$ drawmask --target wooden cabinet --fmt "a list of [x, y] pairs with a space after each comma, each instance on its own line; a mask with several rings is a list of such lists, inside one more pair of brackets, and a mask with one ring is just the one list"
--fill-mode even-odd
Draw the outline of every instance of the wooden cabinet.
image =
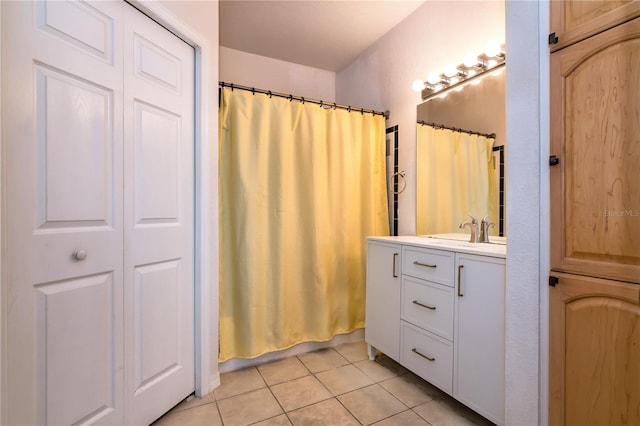
[[367, 257], [366, 318], [365, 339], [370, 346], [370, 358], [375, 357], [375, 349], [379, 350], [394, 360], [399, 361], [400, 321], [400, 306], [401, 282], [400, 278], [401, 258], [401, 246], [397, 244], [392, 244], [373, 241], [368, 242]]
[[553, 425], [640, 425], [640, 285], [560, 273], [554, 273], [560, 282], [551, 290], [550, 305], [550, 399], [549, 404], [550, 414], [549, 423]]
[[[383, 237], [369, 238], [367, 290], [367, 318], [365, 337], [368, 344], [380, 350], [410, 370], [497, 424], [504, 424], [504, 358], [505, 248], [488, 256], [435, 247], [419, 237], [390, 237], [397, 245], [386, 245]], [[399, 252], [401, 268], [395, 270], [401, 278], [400, 287], [395, 287], [396, 295], [388, 294], [387, 279], [382, 279], [385, 260]], [[387, 335], [394, 330], [399, 330], [399, 342]], [[479, 244], [469, 250], [481, 253], [483, 244]], [[380, 255], [384, 248], [388, 250], [384, 255]]]
[[640, 239], [640, 16], [640, 2], [601, 1], [585, 2], [551, 2], [551, 30], [559, 34], [559, 44], [552, 47], [550, 62], [550, 96], [551, 154], [558, 157], [559, 163], [550, 169], [551, 263], [549, 303], [550, 370], [549, 379], [549, 423], [555, 425], [640, 424]]
[[554, 270], [640, 283], [640, 17], [551, 54], [551, 153], [559, 157], [561, 163], [551, 168], [551, 265]]
[[617, 25], [632, 19], [640, 15], [640, 1], [635, 0], [588, 0], [584, 1], [550, 1], [550, 28], [557, 40], [551, 47], [552, 52], [563, 48], [597, 34]]

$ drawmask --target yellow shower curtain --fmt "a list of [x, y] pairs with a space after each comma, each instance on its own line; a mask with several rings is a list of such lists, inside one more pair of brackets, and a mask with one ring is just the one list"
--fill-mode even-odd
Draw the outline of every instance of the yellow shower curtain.
[[[494, 169], [492, 165], [492, 148], [494, 139], [445, 129], [437, 129], [427, 125], [417, 124], [417, 155], [421, 166], [418, 170], [417, 178], [416, 215], [416, 228], [418, 234], [426, 234], [460, 232], [468, 232], [459, 229], [459, 223], [469, 220], [468, 212], [479, 220], [487, 214], [491, 221], [498, 225], [498, 211]], [[497, 236], [497, 229], [493, 228], [490, 233]]]
[[284, 349], [305, 341], [326, 341], [336, 335], [364, 327], [366, 235], [388, 235], [385, 165], [385, 124], [383, 116], [323, 108], [317, 105], [224, 88], [221, 95], [219, 142], [220, 198], [220, 361], [236, 358], [253, 358], [265, 353]]

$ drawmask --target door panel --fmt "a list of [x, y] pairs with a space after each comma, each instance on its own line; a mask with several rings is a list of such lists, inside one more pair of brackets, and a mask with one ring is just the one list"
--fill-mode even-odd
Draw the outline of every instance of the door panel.
[[174, 89], [177, 94], [181, 92], [182, 77], [183, 67], [182, 69], [183, 62], [180, 58], [175, 56], [169, 51], [148, 40], [139, 34], [134, 34], [134, 59], [135, 75], [143, 79], [160, 84], [168, 88]]
[[[99, 424], [121, 424], [124, 420], [123, 384], [122, 287], [123, 222], [122, 215], [122, 106], [113, 100], [122, 97], [122, 59], [117, 46], [122, 44], [118, 23], [122, 4], [109, 2], [71, 5], [65, 3], [5, 2], [2, 9], [3, 77], [3, 155], [6, 241], [7, 351], [6, 357], [7, 419], [10, 424], [70, 424], [84, 421]], [[99, 27], [79, 25], [72, 29], [74, 22], [63, 16], [71, 12], [99, 19]], [[82, 249], [87, 256], [81, 260], [73, 254]], [[99, 32], [102, 44], [94, 42]], [[88, 53], [86, 42], [94, 45]]]
[[194, 239], [194, 52], [192, 48], [140, 13], [126, 17], [125, 28], [124, 108], [131, 114], [125, 114], [125, 181], [133, 184], [125, 187], [125, 319], [136, 326], [125, 329], [125, 360], [134, 360], [126, 365], [127, 393], [133, 395], [130, 415], [136, 424], [149, 424], [192, 392], [195, 386], [194, 367], [194, 265], [193, 261]]
[[559, 280], [558, 286], [550, 288], [550, 363], [550, 425], [602, 425], [606, 424], [635, 425], [640, 423], [640, 366], [637, 361], [640, 357], [640, 286], [631, 284], [560, 273], [553, 273]]
[[554, 52], [593, 36], [630, 20], [640, 15], [640, 3], [636, 0], [572, 0], [568, 1], [549, 1], [550, 15], [550, 31], [558, 37], [557, 43], [550, 46], [550, 50]]
[[42, 1], [35, 4], [38, 28], [68, 43], [78, 49], [102, 59], [110, 64], [113, 60], [114, 42], [114, 17], [100, 10], [87, 2], [59, 1], [49, 2]]
[[37, 375], [37, 388], [42, 392], [41, 399], [47, 401], [46, 424], [73, 424], [79, 422], [94, 423], [116, 410], [115, 396], [118, 372], [115, 368], [112, 344], [115, 336], [114, 287], [113, 274], [107, 273], [61, 281], [37, 286], [38, 317], [37, 321], [38, 351], [38, 370], [47, 373]]
[[173, 260], [155, 264], [136, 267], [136, 320], [135, 327], [137, 348], [135, 393], [142, 391], [154, 381], [160, 379], [164, 375], [172, 374], [182, 363], [179, 347], [181, 330], [179, 324], [181, 297], [179, 289], [180, 265], [178, 261]]
[[[179, 220], [179, 197], [181, 142], [181, 136], [180, 132], [183, 125], [180, 116], [134, 100], [135, 131], [134, 140], [135, 147], [136, 199], [135, 206], [136, 226], [169, 223], [177, 224]], [[158, 196], [158, 188], [162, 188], [162, 197]]]
[[554, 270], [640, 283], [640, 206], [637, 195], [640, 191], [640, 180], [637, 175], [637, 166], [640, 162], [640, 151], [637, 147], [637, 131], [640, 127], [640, 82], [637, 78], [640, 70], [640, 17], [555, 53], [551, 56], [551, 117], [565, 117], [551, 122], [551, 153], [560, 156], [560, 164], [550, 170], [552, 206], [551, 235], [559, 236], [551, 244], [551, 265]]
[[76, 76], [66, 75], [62, 71], [49, 69], [41, 65], [36, 65], [37, 134], [38, 178], [38, 228], [109, 226], [113, 223], [114, 194], [113, 189], [114, 170], [113, 165], [114, 146], [113, 123], [113, 91], [86, 82]]

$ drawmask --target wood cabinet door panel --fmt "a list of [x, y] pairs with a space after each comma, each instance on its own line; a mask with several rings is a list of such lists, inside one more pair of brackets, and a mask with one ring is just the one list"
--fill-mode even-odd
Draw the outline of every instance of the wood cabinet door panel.
[[635, 425], [640, 424], [640, 347], [640, 286], [593, 278], [558, 273], [559, 285], [550, 289], [550, 383], [549, 424], [554, 425]]
[[551, 169], [551, 268], [560, 271], [640, 283], [640, 17], [624, 24], [553, 54], [551, 58], [551, 154], [560, 156], [560, 164]]
[[550, 31], [558, 36], [558, 42], [550, 47], [552, 51], [556, 51], [632, 19], [640, 15], [640, 1], [636, 0], [590, 0], [586, 1], [550, 1]]

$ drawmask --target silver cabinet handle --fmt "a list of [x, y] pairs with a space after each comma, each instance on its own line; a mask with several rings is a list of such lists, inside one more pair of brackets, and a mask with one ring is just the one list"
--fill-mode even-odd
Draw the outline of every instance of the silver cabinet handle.
[[436, 310], [436, 308], [435, 306], [431, 306], [421, 303], [416, 300], [413, 300], [412, 303], [419, 306], [432, 310]]
[[458, 295], [459, 297], [463, 297], [462, 291], [461, 288], [461, 276], [462, 268], [465, 266], [463, 265], [459, 265], [458, 268]]
[[75, 260], [80, 261], [84, 260], [87, 256], [87, 254], [86, 250], [82, 249], [78, 249], [80, 250], [75, 250], [72, 256]]
[[418, 261], [414, 261], [413, 264], [419, 266], [431, 268], [435, 268], [438, 266], [435, 264], [428, 264], [422, 263]]
[[393, 256], [393, 271], [392, 273], [394, 278], [397, 278], [398, 276], [396, 270], [396, 266], [398, 253], [394, 253]]
[[415, 348], [413, 348], [412, 351], [413, 352], [422, 357], [430, 361], [435, 361], [435, 357], [430, 357], [421, 353]]

